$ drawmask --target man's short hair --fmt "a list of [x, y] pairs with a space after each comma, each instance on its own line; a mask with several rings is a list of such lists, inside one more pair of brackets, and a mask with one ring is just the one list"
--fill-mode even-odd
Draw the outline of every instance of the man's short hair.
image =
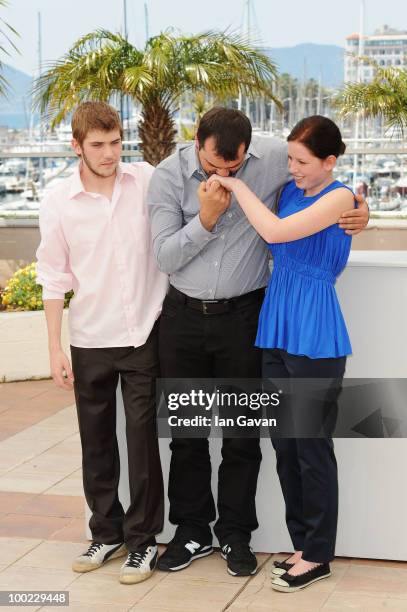
[[214, 137], [216, 153], [226, 161], [234, 161], [238, 155], [238, 150], [242, 143], [244, 143], [246, 152], [251, 142], [252, 128], [250, 121], [246, 115], [239, 110], [221, 107], [214, 107], [205, 114], [200, 121], [197, 132], [197, 137], [200, 149], [204, 147], [204, 143], [208, 137]]
[[119, 130], [121, 138], [123, 138], [123, 130], [120, 118], [118, 112], [111, 106], [104, 102], [96, 101], [89, 101], [81, 104], [77, 107], [72, 117], [71, 124], [73, 137], [81, 146], [89, 131], [94, 130], [108, 131]]

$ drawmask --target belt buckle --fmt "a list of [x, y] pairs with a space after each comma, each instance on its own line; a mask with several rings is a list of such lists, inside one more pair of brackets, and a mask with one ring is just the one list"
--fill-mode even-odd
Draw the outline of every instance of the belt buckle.
[[219, 303], [219, 300], [202, 300], [202, 304], [203, 314], [207, 315], [212, 313], [208, 312], [208, 304], [214, 304]]

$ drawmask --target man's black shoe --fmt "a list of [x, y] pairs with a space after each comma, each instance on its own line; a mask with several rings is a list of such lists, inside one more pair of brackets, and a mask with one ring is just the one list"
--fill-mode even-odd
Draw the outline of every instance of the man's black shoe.
[[221, 557], [227, 561], [227, 572], [233, 576], [249, 576], [255, 574], [257, 570], [257, 559], [251, 547], [245, 542], [238, 542], [229, 545], [227, 544], [221, 547]]
[[179, 539], [174, 538], [168, 545], [166, 551], [159, 558], [157, 566], [160, 571], [176, 571], [181, 570], [189, 566], [192, 561], [212, 554], [213, 551], [212, 544], [202, 545], [194, 540], [185, 538]]

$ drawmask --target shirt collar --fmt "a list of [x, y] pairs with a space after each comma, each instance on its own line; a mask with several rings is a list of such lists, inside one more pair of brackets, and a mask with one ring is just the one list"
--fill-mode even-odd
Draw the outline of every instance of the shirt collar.
[[[202, 174], [203, 171], [200, 165], [195, 143], [187, 146], [184, 150], [186, 150], [185, 155], [187, 160], [188, 170], [188, 178], [191, 178], [195, 173]], [[261, 155], [258, 151], [252, 141], [245, 155], [245, 161], [252, 157], [261, 158]]]
[[[80, 172], [81, 164], [81, 160], [77, 165], [74, 171], [73, 175], [71, 179], [71, 185], [69, 193], [69, 199], [72, 199], [76, 196], [81, 193], [87, 193], [82, 182]], [[125, 174], [127, 175], [134, 176], [127, 164], [120, 162], [118, 165], [116, 175], [116, 181], [121, 182]], [[97, 196], [99, 194], [90, 194], [91, 195]]]

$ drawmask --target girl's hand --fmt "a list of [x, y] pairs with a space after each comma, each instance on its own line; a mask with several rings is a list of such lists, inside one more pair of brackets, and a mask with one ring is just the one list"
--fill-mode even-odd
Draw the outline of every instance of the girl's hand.
[[234, 189], [238, 181], [238, 179], [231, 177], [226, 177], [220, 176], [216, 174], [212, 174], [209, 178], [207, 182], [208, 185], [210, 185], [214, 182], [217, 182], [228, 191], [233, 192]]

